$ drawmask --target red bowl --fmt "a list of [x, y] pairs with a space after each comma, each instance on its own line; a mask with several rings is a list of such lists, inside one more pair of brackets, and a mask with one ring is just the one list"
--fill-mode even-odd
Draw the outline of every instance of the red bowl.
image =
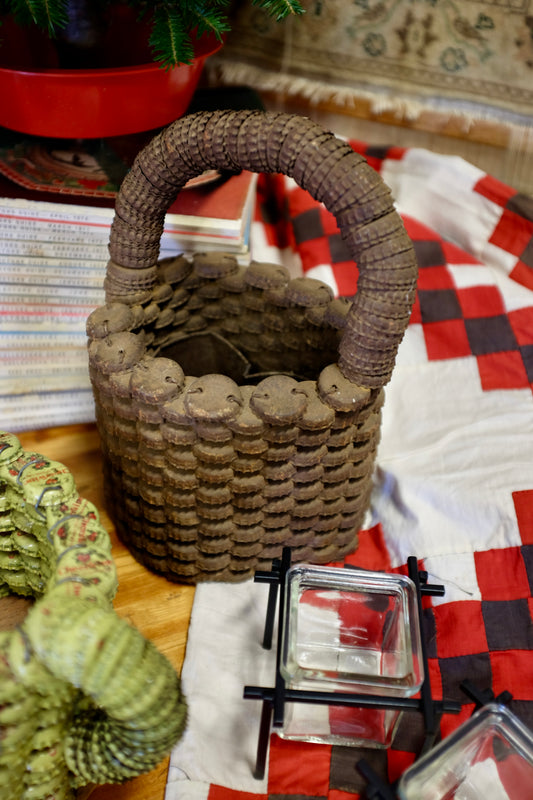
[[[13, 38], [2, 35], [0, 50], [0, 126], [31, 135], [55, 138], [90, 138], [111, 137], [151, 130], [165, 125], [180, 117], [186, 110], [198, 83], [206, 58], [218, 50], [222, 44], [214, 37], [203, 37], [195, 43], [195, 57], [192, 63], [166, 70], [156, 63], [93, 69], [67, 69], [34, 67], [24, 68], [19, 62], [25, 48], [14, 46]], [[14, 51], [17, 55], [15, 68], [12, 64]], [[42, 57], [41, 61], [46, 64], [47, 58]], [[3, 48], [7, 41], [10, 49]], [[126, 39], [128, 35], [123, 30], [122, 34]]]

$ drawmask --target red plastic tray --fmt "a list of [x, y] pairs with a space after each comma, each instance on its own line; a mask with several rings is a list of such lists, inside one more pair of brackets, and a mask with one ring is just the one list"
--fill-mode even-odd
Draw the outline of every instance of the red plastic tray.
[[[15, 42], [3, 24], [0, 48], [0, 126], [31, 135], [56, 138], [90, 138], [111, 137], [151, 130], [165, 125], [180, 117], [186, 110], [198, 83], [206, 58], [218, 50], [222, 44], [214, 37], [202, 37], [195, 45], [196, 56], [191, 65], [183, 65], [167, 70], [153, 62], [132, 66], [91, 69], [67, 69], [34, 67], [22, 68], [21, 62], [26, 44]], [[42, 63], [47, 63], [47, 42], [43, 47]], [[35, 59], [35, 50], [32, 45], [31, 57]]]

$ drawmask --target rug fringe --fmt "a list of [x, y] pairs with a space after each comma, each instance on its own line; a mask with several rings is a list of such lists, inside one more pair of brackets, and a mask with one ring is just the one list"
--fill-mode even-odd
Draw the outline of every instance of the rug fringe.
[[424, 112], [440, 113], [454, 119], [466, 135], [477, 122], [488, 122], [504, 126], [515, 133], [515, 139], [528, 140], [528, 150], [532, 146], [531, 120], [487, 106], [477, 106], [459, 101], [453, 103], [437, 98], [426, 98], [420, 99], [408, 96], [401, 96], [374, 88], [370, 89], [364, 86], [344, 86], [332, 83], [259, 68], [246, 63], [225, 60], [214, 57], [206, 63], [206, 67], [210, 82], [231, 85], [247, 85], [258, 91], [280, 93], [287, 97], [306, 99], [311, 105], [331, 103], [340, 108], [356, 110], [361, 101], [369, 104], [372, 114], [392, 113], [401, 122], [416, 122]]

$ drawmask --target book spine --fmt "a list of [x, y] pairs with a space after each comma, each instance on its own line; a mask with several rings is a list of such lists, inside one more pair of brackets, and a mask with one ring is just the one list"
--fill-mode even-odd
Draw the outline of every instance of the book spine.
[[69, 242], [40, 241], [33, 239], [10, 239], [4, 240], [0, 240], [0, 248], [4, 259], [8, 255], [48, 259], [48, 258], [59, 258], [85, 261], [90, 260], [106, 261], [108, 257], [107, 243], [101, 242], [81, 243]]
[[39, 392], [12, 396], [0, 396], [0, 417], [4, 429], [15, 433], [40, 427], [81, 423], [94, 421], [95, 415], [93, 394], [91, 390]]
[[57, 244], [72, 244], [90, 246], [98, 245], [107, 247], [109, 236], [109, 227], [91, 227], [79, 225], [66, 225], [59, 223], [41, 223], [36, 220], [15, 220], [0, 216], [0, 238], [2, 242], [2, 250], [6, 242], [14, 240], [35, 242], [36, 241]]
[[[110, 209], [105, 215], [96, 215], [89, 213], [73, 213], [70, 208], [48, 212], [35, 208], [17, 208], [0, 200], [0, 231], [22, 226], [27, 230], [37, 232], [50, 228], [53, 233], [63, 230], [69, 232], [71, 228], [81, 228], [89, 233], [89, 235], [108, 239], [114, 211]], [[242, 236], [243, 219], [233, 220], [172, 214], [166, 214], [164, 228], [167, 233], [178, 236], [212, 235], [229, 239], [238, 239]]]
[[50, 329], [44, 330], [40, 329], [28, 331], [17, 329], [16, 324], [13, 329], [7, 330], [0, 328], [0, 365], [3, 362], [6, 352], [14, 353], [18, 350], [25, 350], [29, 351], [41, 348], [59, 348], [63, 350], [70, 347], [87, 349], [87, 336], [83, 325], [73, 329], [57, 330]]
[[104, 288], [97, 289], [85, 286], [79, 286], [74, 290], [69, 286], [26, 285], [23, 292], [17, 284], [4, 284], [2, 291], [2, 305], [14, 304], [28, 307], [33, 305], [46, 307], [69, 306], [75, 307], [80, 306], [88, 307], [104, 303]]
[[85, 324], [87, 317], [99, 304], [61, 305], [29, 304], [24, 300], [20, 302], [0, 302], [0, 333], [2, 337], [8, 332], [19, 333], [27, 333], [47, 330], [55, 333], [77, 331], [86, 341]]
[[87, 368], [66, 367], [58, 362], [55, 367], [51, 367], [46, 371], [38, 370], [34, 364], [29, 375], [25, 366], [24, 372], [18, 372], [3, 366], [2, 373], [0, 377], [0, 396], [11, 395], [18, 395], [41, 392], [91, 389], [91, 383], [88, 375]]

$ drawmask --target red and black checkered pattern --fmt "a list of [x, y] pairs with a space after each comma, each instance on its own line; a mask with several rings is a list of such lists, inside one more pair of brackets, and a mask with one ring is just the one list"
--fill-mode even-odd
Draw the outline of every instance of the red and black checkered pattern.
[[[533, 306], [506, 312], [500, 290], [494, 281], [486, 285], [458, 286], [454, 273], [460, 266], [483, 267], [476, 257], [448, 241], [419, 220], [403, 216], [406, 229], [414, 244], [420, 269], [417, 295], [411, 321], [422, 325], [429, 361], [474, 356], [477, 361], [483, 390], [528, 388], [533, 386], [533, 330], [530, 322]], [[333, 216], [293, 182], [278, 176], [261, 176], [258, 195], [257, 218], [264, 225], [268, 242], [280, 249], [291, 248], [301, 261], [302, 271], [314, 277], [330, 280], [339, 295], [352, 296], [357, 289], [357, 275]], [[516, 257], [516, 262], [509, 274], [510, 278], [533, 290], [533, 199], [520, 194], [489, 176], [484, 176], [475, 186], [473, 191], [502, 209], [500, 218], [488, 239], [490, 244]], [[407, 150], [399, 148], [371, 148], [359, 142], [351, 142], [355, 149], [366, 157], [370, 164], [379, 171], [385, 160], [401, 160]]]
[[[440, 366], [448, 378], [453, 370], [455, 388], [466, 375], [472, 408], [482, 401], [490, 422], [500, 400], [516, 415], [516, 426], [525, 439], [533, 433], [533, 201], [472, 167], [467, 168], [463, 202], [454, 219], [443, 217], [438, 230], [430, 222], [442, 213], [419, 202], [416, 214], [401, 213], [414, 244], [420, 268], [417, 295], [408, 331], [420, 362], [403, 364], [402, 390], [410, 368], [424, 373], [421, 385], [438, 387]], [[428, 650], [430, 680], [434, 698], [460, 701], [461, 714], [443, 716], [440, 731], [444, 737], [470, 716], [475, 706], [459, 687], [465, 679], [497, 695], [507, 689], [512, 695], [511, 709], [533, 730], [533, 445], [526, 443], [513, 464], [513, 453], [500, 463], [496, 436], [492, 454], [494, 462], [477, 471], [477, 463], [469, 463], [467, 443], [464, 458], [453, 461], [480, 482], [496, 470], [509, 470], [512, 478], [498, 482], [497, 510], [485, 519], [487, 535], [464, 543], [430, 547], [418, 564], [429, 571], [432, 582], [447, 584], [445, 598], [424, 597], [423, 623]], [[367, 785], [354, 766], [363, 757], [377, 773], [392, 782], [415, 760], [424, 736], [422, 715], [404, 712], [389, 750], [374, 750], [293, 742], [271, 735], [267, 789], [249, 793], [211, 783], [201, 800], [260, 800], [318, 798], [356, 800]], [[351, 296], [356, 292], [357, 270], [348, 257], [333, 217], [290, 180], [280, 176], [260, 176], [256, 220], [266, 251], [271, 246], [299, 271], [328, 281], [339, 295]], [[360, 546], [344, 563], [373, 570], [408, 572], [401, 546], [393, 553], [380, 521], [360, 533]], [[398, 148], [377, 148], [351, 142], [373, 167], [393, 178], [414, 153]], [[449, 523], [452, 527], [464, 497], [457, 491]], [[438, 486], [434, 495], [439, 501], [453, 483]], [[476, 482], [472, 503], [486, 498]], [[438, 413], [454, 404], [455, 396], [438, 404]], [[443, 437], [454, 431], [455, 418], [451, 417]], [[406, 515], [402, 496], [391, 498]], [[427, 532], [427, 537], [440, 537], [438, 528]], [[429, 458], [439, 456], [429, 443]], [[416, 426], [416, 420], [406, 415], [401, 418]], [[431, 408], [431, 396], [419, 399]], [[416, 436], [409, 439], [413, 448], [419, 444]], [[440, 476], [434, 469], [428, 481]]]
[[[533, 491], [516, 493], [515, 500], [523, 543], [520, 547], [475, 553], [475, 568], [482, 599], [436, 604], [429, 598], [424, 600], [424, 619], [431, 684], [434, 698], [459, 701], [463, 707], [460, 715], [444, 715], [441, 724], [441, 736], [446, 736], [473, 713], [474, 705], [460, 688], [462, 681], [469, 680], [481, 688], [491, 688], [495, 694], [508, 690], [514, 697], [509, 707], [533, 730], [533, 683], [531, 679], [533, 660]], [[251, 799], [325, 798], [339, 800], [347, 793], [354, 800], [363, 792], [366, 782], [356, 769], [357, 762], [363, 757], [378, 775], [393, 783], [413, 763], [422, 745], [424, 734], [423, 717], [417, 712], [405, 712], [401, 718], [390, 749], [380, 750], [302, 743], [280, 739], [275, 733], [271, 735], [267, 794], [245, 795]], [[386, 545], [379, 525], [361, 533], [358, 551], [343, 562], [367, 569], [407, 573], [406, 567], [391, 567]], [[209, 789], [209, 800], [246, 800], [244, 793], [213, 785]]]
[[491, 176], [486, 175], [475, 185], [475, 191], [501, 208], [502, 212], [498, 223], [494, 229], [488, 242], [517, 257], [516, 263], [510, 273], [510, 278], [533, 290], [533, 198], [519, 193]]

